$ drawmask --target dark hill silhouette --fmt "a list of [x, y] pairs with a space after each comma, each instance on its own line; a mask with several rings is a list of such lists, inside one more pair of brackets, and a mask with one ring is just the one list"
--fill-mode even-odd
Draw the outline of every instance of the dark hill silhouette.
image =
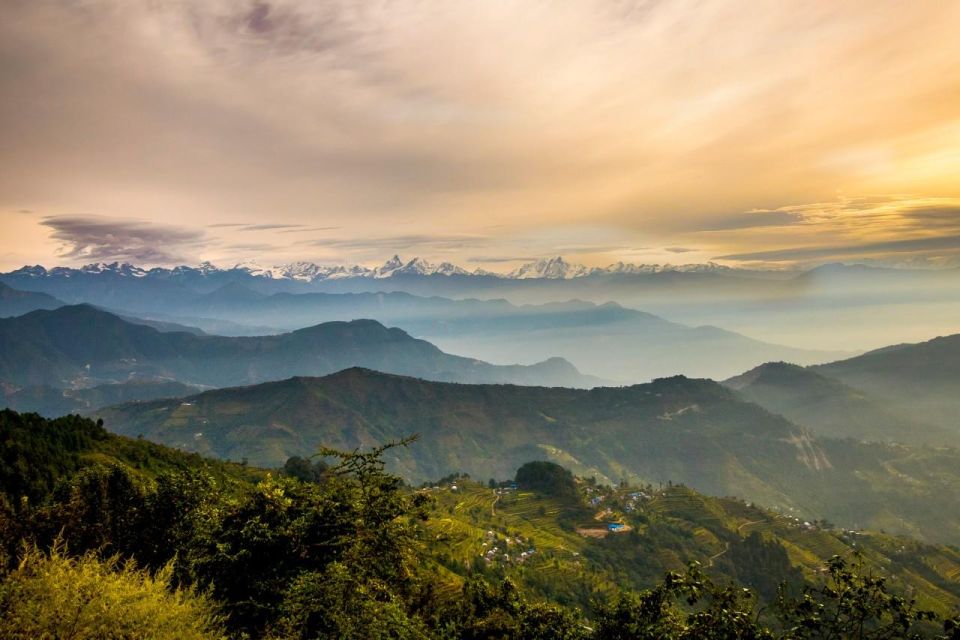
[[527, 384], [587, 386], [596, 382], [559, 358], [528, 366], [500, 366], [445, 353], [428, 342], [413, 338], [402, 330], [386, 327], [372, 319], [325, 323], [281, 335], [249, 337], [204, 336], [183, 332], [161, 332], [153, 328], [132, 323], [86, 304], [39, 312], [0, 321], [0, 380], [18, 386], [82, 387], [100, 383], [123, 382], [135, 377], [166, 378], [189, 384], [218, 387], [254, 383], [300, 375], [323, 375], [356, 365], [442, 381], [483, 382], [507, 382]]

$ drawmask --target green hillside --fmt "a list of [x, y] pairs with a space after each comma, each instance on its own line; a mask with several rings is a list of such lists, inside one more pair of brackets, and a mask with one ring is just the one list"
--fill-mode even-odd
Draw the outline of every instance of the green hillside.
[[[574, 499], [561, 499], [526, 490], [494, 489], [466, 478], [423, 490], [437, 500], [433, 517], [426, 524], [431, 550], [451, 572], [451, 586], [474, 570], [494, 579], [509, 576], [540, 597], [585, 608], [596, 594], [610, 595], [625, 587], [643, 589], [655, 584], [666, 571], [682, 571], [688, 562], [697, 561], [719, 580], [732, 580], [756, 590], [768, 601], [775, 598], [779, 583], [815, 582], [826, 561], [833, 555], [848, 557], [859, 551], [869, 569], [890, 576], [897, 590], [913, 592], [923, 605], [947, 615], [960, 598], [960, 553], [953, 547], [920, 544], [913, 540], [866, 531], [854, 531], [796, 519], [732, 498], [710, 498], [680, 484], [661, 488], [621, 486], [613, 488], [580, 482], [581, 495]], [[608, 522], [626, 525], [620, 532], [608, 532]]]
[[17, 387], [9, 384], [0, 383], [0, 405], [21, 412], [36, 412], [48, 417], [55, 417], [73, 413], [80, 414], [89, 412], [100, 407], [119, 403], [185, 396], [200, 391], [198, 387], [173, 381], [138, 379], [123, 383], [111, 383], [76, 389], [64, 389], [47, 386]]
[[859, 440], [913, 443], [956, 444], [957, 439], [955, 431], [923, 422], [921, 418], [908, 418], [909, 413], [898, 411], [896, 405], [882, 395], [874, 395], [854, 388], [809, 368], [782, 362], [764, 364], [722, 383], [739, 392], [744, 398], [810, 429], [822, 436], [837, 438], [851, 437]]
[[212, 391], [182, 399], [123, 405], [98, 411], [110, 430], [209, 455], [276, 467], [292, 455], [308, 455], [324, 444], [349, 450], [419, 433], [423, 438], [416, 448], [388, 454], [389, 468], [413, 483], [463, 470], [475, 477], [507, 477], [525, 461], [547, 457], [581, 474], [613, 483], [622, 480], [641, 483], [682, 482], [709, 495], [734, 495], [810, 518], [826, 518], [849, 527], [870, 527], [948, 543], [960, 540], [960, 506], [952, 499], [960, 482], [960, 455], [953, 450], [816, 438], [802, 428], [739, 398], [736, 393], [714, 382], [677, 377], [631, 387], [584, 390], [488, 385], [444, 384], [354, 369], [322, 378], [299, 378], [249, 387]]
[[[211, 460], [111, 434], [92, 421], [74, 416], [52, 420], [3, 410], [0, 415], [0, 634], [11, 635], [101, 637], [128, 629], [158, 629], [149, 636], [212, 638], [489, 638], [599, 640], [623, 637], [624, 625], [643, 624], [661, 630], [655, 636], [634, 633], [625, 637], [753, 638], [801, 640], [791, 626], [819, 628], [830, 637], [849, 637], [843, 630], [862, 623], [886, 637], [942, 638], [938, 631], [960, 604], [960, 554], [954, 549], [866, 531], [851, 531], [780, 515], [734, 498], [710, 498], [682, 485], [606, 486], [545, 462], [526, 463], [516, 473], [516, 481], [479, 483], [457, 474], [415, 490], [382, 471], [381, 455], [392, 448], [328, 455], [330, 466], [318, 464], [310, 482]], [[806, 602], [833, 612], [844, 602], [849, 611], [827, 623], [809, 612]]]
[[949, 430], [956, 435], [959, 429], [956, 417], [960, 408], [960, 335], [951, 335], [916, 344], [897, 345], [873, 351], [857, 357], [814, 367], [817, 372], [830, 376], [856, 388], [896, 404], [910, 419], [937, 425]]
[[0, 493], [14, 504], [24, 497], [31, 501], [38, 501], [53, 491], [61, 481], [88, 467], [121, 465], [139, 477], [149, 480], [164, 472], [200, 470], [222, 479], [255, 480], [263, 476], [263, 472], [241, 465], [207, 458], [176, 450], [143, 440], [119, 437], [109, 433], [98, 423], [75, 415], [49, 420], [35, 414], [1, 410], [0, 415]]

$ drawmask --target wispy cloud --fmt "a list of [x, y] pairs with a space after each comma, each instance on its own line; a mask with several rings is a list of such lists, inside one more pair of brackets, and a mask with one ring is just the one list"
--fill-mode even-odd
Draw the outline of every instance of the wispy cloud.
[[[92, 211], [122, 218], [129, 212], [183, 227], [204, 228], [229, 244], [240, 234], [337, 231], [339, 244], [316, 245], [333, 251], [360, 252], [367, 236], [373, 249], [432, 251], [445, 257], [520, 255], [576, 251], [599, 260], [634, 258], [637, 246], [694, 246], [717, 255], [738, 255], [786, 247], [847, 245], [820, 228], [858, 235], [854, 242], [886, 242], [899, 225], [917, 224], [950, 236], [950, 213], [871, 219], [870, 225], [824, 220], [816, 210], [781, 204], [821, 202], [840, 189], [852, 194], [907, 193], [960, 199], [960, 39], [956, 38], [960, 2], [752, 2], [748, 0], [674, 0], [663, 2], [592, 0], [505, 0], [496, 2], [304, 0], [205, 1], [95, 0], [84, 2], [33, 0], [4, 3], [0, 30], [0, 206], [3, 210]], [[620, 237], [592, 247], [568, 241], [545, 250], [540, 242], [511, 243], [511, 238], [549, 235], [550, 229], [592, 226], [614, 229]], [[881, 205], [872, 197], [845, 206], [870, 214]], [[53, 245], [40, 238], [32, 250], [49, 254]]]
[[475, 263], [485, 263], [492, 264], [499, 263], [528, 262], [536, 260], [540, 257], [538, 256], [475, 256], [466, 258], [466, 262]]
[[947, 251], [952, 252], [960, 250], [960, 236], [938, 236], [933, 237], [847, 245], [793, 248], [721, 256], [717, 259], [741, 261], [791, 262], [826, 258], [837, 259], [888, 254], [937, 252]]
[[779, 210], [791, 215], [794, 221], [791, 225], [774, 229], [747, 227], [736, 230], [712, 231], [694, 234], [715, 247], [725, 245], [744, 249], [715, 256], [719, 260], [768, 263], [802, 263], [869, 258], [874, 261], [914, 262], [918, 259], [936, 262], [960, 252], [960, 200], [947, 198], [924, 198], [908, 196], [887, 196], [875, 198], [841, 198], [835, 201], [792, 206]]
[[490, 238], [470, 235], [414, 234], [407, 235], [376, 237], [370, 237], [355, 239], [315, 239], [302, 241], [306, 244], [321, 247], [330, 247], [348, 250], [362, 250], [376, 252], [433, 250], [464, 249], [471, 247], [484, 246], [490, 243]]
[[329, 226], [325, 227], [303, 227], [283, 229], [278, 233], [304, 233], [339, 230], [343, 228], [339, 226]]
[[60, 243], [59, 255], [69, 260], [99, 261], [126, 260], [138, 263], [174, 263], [194, 260], [192, 254], [204, 245], [205, 236], [202, 231], [176, 226], [155, 224], [138, 220], [127, 220], [90, 215], [64, 215], [60, 216], [47, 216], [42, 219], [42, 224], [52, 230], [51, 237]]
[[275, 223], [273, 224], [252, 224], [241, 227], [241, 230], [246, 231], [259, 231], [280, 230], [303, 229], [306, 225], [298, 224], [279, 224]]
[[730, 215], [726, 215], [710, 220], [705, 224], [699, 224], [706, 230], [718, 230], [745, 229], [758, 227], [781, 226], [794, 224], [802, 221], [800, 211], [788, 209], [779, 209], [775, 210], [756, 210]]

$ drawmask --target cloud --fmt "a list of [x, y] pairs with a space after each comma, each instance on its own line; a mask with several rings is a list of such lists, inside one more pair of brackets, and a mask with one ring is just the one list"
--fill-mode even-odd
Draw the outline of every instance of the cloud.
[[277, 246], [269, 243], [238, 243], [226, 245], [225, 249], [249, 252], [248, 251], [258, 252], [262, 254], [266, 254], [274, 252], [277, 250]]
[[677, 254], [682, 253], [695, 252], [696, 249], [681, 247], [666, 247], [665, 250], [666, 251]]
[[531, 262], [539, 259], [539, 256], [475, 256], [466, 258], [466, 262], [473, 263], [498, 263], [521, 262]]
[[44, 216], [42, 224], [52, 230], [50, 237], [60, 243], [59, 256], [68, 260], [105, 261], [117, 260], [148, 264], [185, 262], [189, 260], [188, 255], [202, 247], [205, 242], [204, 232], [193, 229], [168, 225], [161, 225], [138, 220], [127, 220], [91, 215]]
[[836, 259], [905, 253], [924, 253], [934, 251], [940, 252], [945, 251], [952, 253], [960, 250], [960, 235], [955, 236], [942, 236], [851, 245], [791, 248], [720, 256], [716, 259], [741, 261], [788, 262], [828, 259]]
[[376, 255], [382, 255], [386, 253], [405, 251], [428, 252], [455, 250], [459, 251], [472, 247], [486, 246], [491, 240], [486, 237], [469, 235], [415, 234], [393, 236], [369, 237], [354, 239], [320, 239], [306, 240], [302, 243], [310, 246], [334, 248], [346, 251], [361, 251]]
[[863, 260], [942, 264], [956, 252], [955, 239], [960, 236], [960, 198], [934, 198], [906, 195], [882, 195], [866, 197], [840, 197], [835, 200], [783, 207], [772, 211], [788, 214], [794, 222], [781, 226], [746, 226], [738, 228], [714, 229], [688, 234], [687, 239], [707, 248], [716, 260], [795, 265], [806, 265], [839, 260]]
[[[713, 247], [724, 256], [806, 244], [818, 227], [844, 230], [811, 211], [781, 204], [824, 202], [841, 189], [871, 197], [846, 204], [848, 213], [878, 209], [877, 193], [905, 193], [960, 198], [960, 120], [960, 40], [955, 35], [960, 3], [851, 3], [817, 0], [799, 3], [728, 0], [615, 1], [605, 0], [506, 0], [495, 2], [304, 0], [210, 0], [198, 3], [142, 0], [19, 0], [4, 5], [0, 31], [0, 203], [3, 210], [92, 211], [119, 217], [130, 211], [174, 225], [256, 233], [336, 226], [342, 245], [327, 245], [333, 250], [360, 251], [366, 237], [378, 236], [370, 250], [417, 245], [445, 256], [549, 254], [535, 242], [479, 251], [471, 236], [488, 236], [491, 242], [541, 235], [558, 226], [601, 226], [618, 230], [620, 238], [594, 248], [563, 245], [606, 260], [630, 257], [636, 245]], [[897, 225], [921, 225], [904, 215], [859, 226], [856, 234], [884, 242]], [[949, 236], [950, 217], [926, 213], [926, 224]], [[428, 233], [465, 240], [417, 241], [401, 237]], [[825, 232], [816, 239], [823, 248], [848, 243]], [[688, 234], [713, 233], [714, 245]], [[0, 251], [24, 242], [2, 238]], [[37, 254], [51, 249], [37, 240]]]
[[783, 209], [777, 210], [756, 210], [730, 215], [722, 216], [716, 219], [711, 219], [703, 226], [705, 230], [717, 230], [740, 229], [759, 227], [791, 225], [801, 221], [800, 212]]
[[339, 226], [328, 226], [326, 227], [307, 227], [293, 228], [285, 229], [278, 232], [280, 233], [302, 233], [322, 231], [329, 231], [343, 229]]
[[305, 225], [299, 224], [250, 224], [252, 225], [247, 225], [241, 228], [241, 230], [246, 231], [282, 230], [297, 229], [303, 229]]
[[293, 229], [303, 229], [307, 225], [299, 224], [275, 223], [251, 224], [253, 223], [217, 223], [205, 225], [209, 228], [231, 228], [246, 231], [290, 230]]

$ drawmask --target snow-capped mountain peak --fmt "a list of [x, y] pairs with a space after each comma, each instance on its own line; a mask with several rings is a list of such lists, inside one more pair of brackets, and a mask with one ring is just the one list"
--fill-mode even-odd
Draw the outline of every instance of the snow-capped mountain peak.
[[322, 267], [312, 262], [299, 261], [284, 265], [280, 265], [273, 268], [278, 277], [287, 279], [310, 282], [328, 274], [332, 269], [331, 267]]
[[468, 271], [450, 262], [443, 262], [437, 265], [433, 273], [439, 275], [469, 275]]
[[570, 263], [560, 256], [552, 258], [539, 260], [525, 264], [507, 274], [507, 278], [516, 279], [543, 278], [548, 279], [569, 279], [584, 276], [590, 274], [590, 269], [580, 264]]
[[406, 262], [396, 255], [374, 271], [373, 276], [377, 278], [385, 278], [400, 275], [415, 275], [419, 276], [468, 274], [466, 270], [451, 263], [447, 262], [435, 265], [418, 256]]
[[109, 263], [99, 262], [101, 263], [93, 263], [85, 265], [78, 270], [82, 272], [90, 274], [99, 274], [108, 273], [126, 276], [139, 277], [144, 276], [147, 272], [143, 269], [129, 263], [121, 263], [117, 262]]
[[372, 269], [371, 274], [373, 277], [378, 278], [390, 277], [399, 269], [403, 267], [404, 263], [398, 255], [394, 255], [379, 267]]
[[254, 260], [246, 260], [236, 264], [231, 268], [234, 270], [238, 270], [245, 271], [251, 275], [269, 278], [273, 278], [273, 270], [262, 266]]
[[220, 271], [221, 270], [210, 261], [203, 261], [198, 265], [197, 270], [202, 274], [206, 275]]
[[395, 255], [376, 269], [360, 265], [322, 265], [307, 261], [300, 261], [266, 268], [253, 261], [244, 261], [224, 270], [207, 261], [197, 266], [179, 266], [171, 268], [155, 267], [148, 270], [126, 263], [93, 263], [77, 269], [68, 267], [55, 267], [48, 270], [41, 266], [25, 266], [12, 273], [24, 277], [39, 278], [102, 274], [141, 278], [163, 278], [171, 276], [194, 277], [207, 277], [230, 271], [241, 271], [249, 276], [257, 278], [299, 281], [305, 283], [347, 278], [388, 278], [396, 276], [471, 276], [510, 279], [570, 279], [591, 276], [655, 274], [665, 272], [706, 273], [727, 271], [731, 268], [714, 263], [681, 265], [659, 264], [638, 264], [618, 262], [605, 267], [589, 268], [581, 264], [572, 263], [559, 256], [527, 263], [505, 274], [478, 268], [471, 272], [451, 262], [435, 264], [419, 257], [406, 261]]

